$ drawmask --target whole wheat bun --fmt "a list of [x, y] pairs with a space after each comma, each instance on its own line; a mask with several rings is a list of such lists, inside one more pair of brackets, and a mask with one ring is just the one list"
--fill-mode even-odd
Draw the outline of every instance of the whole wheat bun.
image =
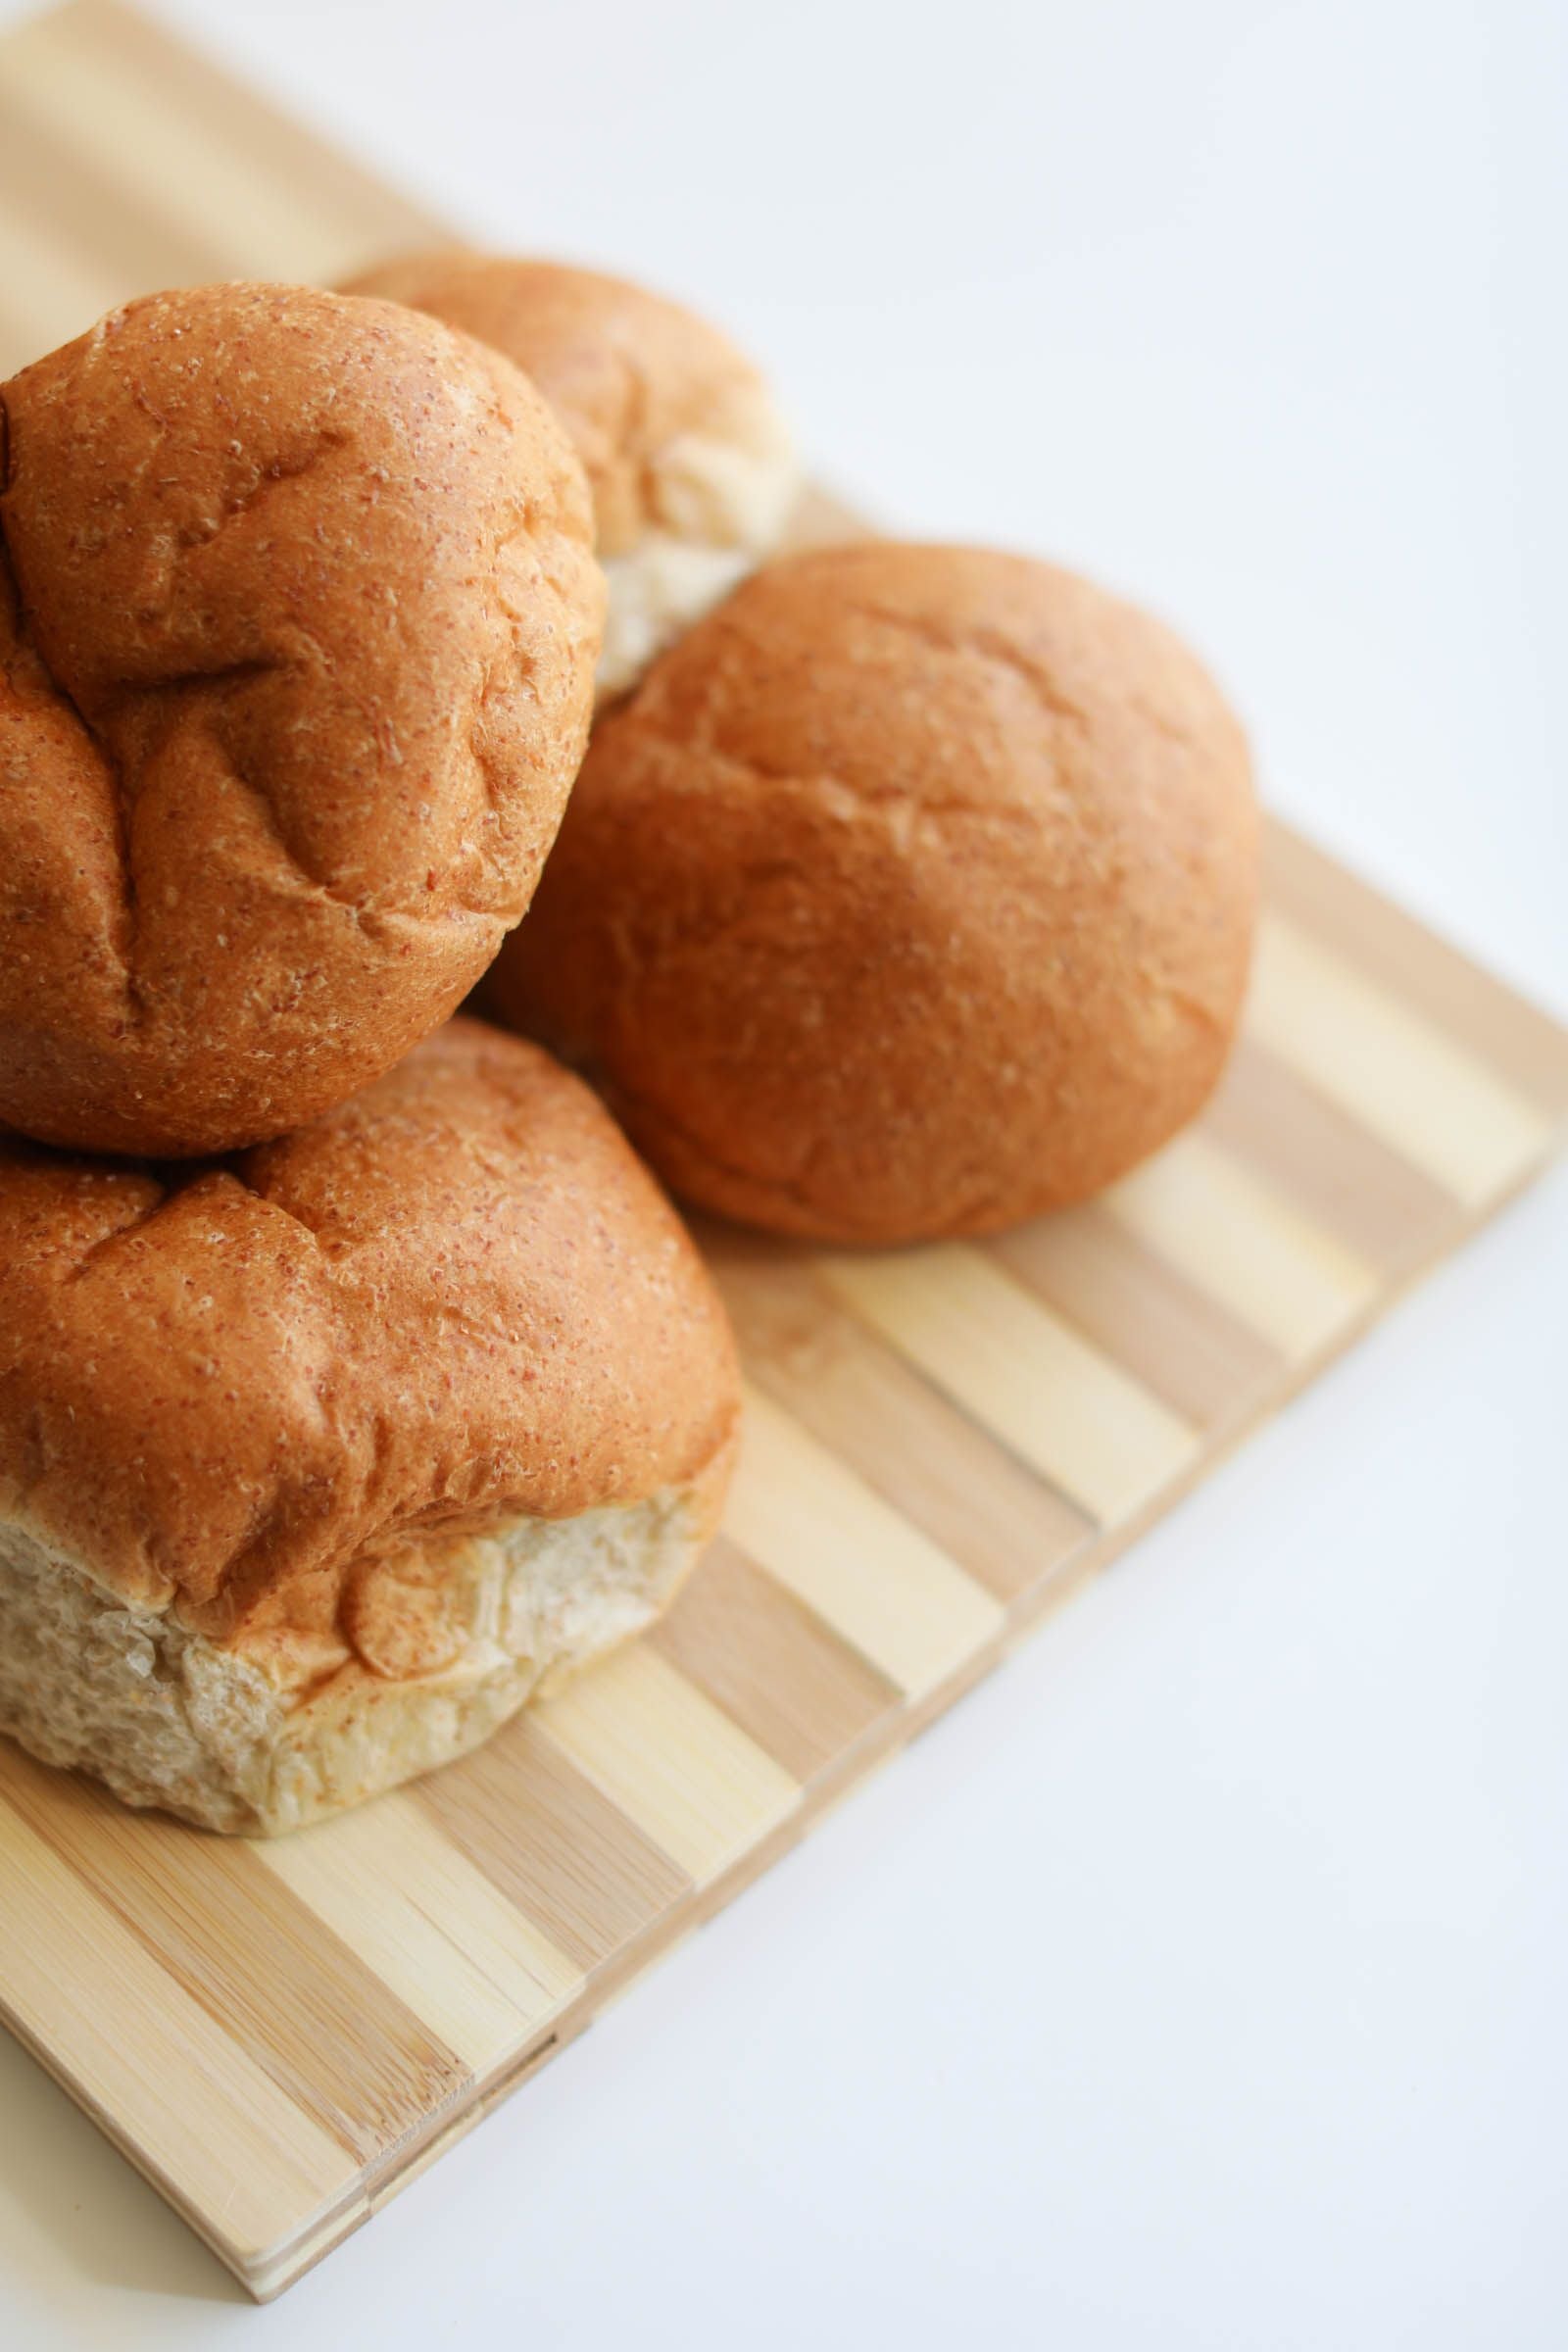
[[298, 1126], [396, 1060], [453, 1010], [526, 906], [586, 741], [603, 607], [583, 473], [549, 410], [517, 371], [494, 354], [407, 310], [296, 287], [222, 284], [137, 301], [0, 387], [0, 1123], [64, 1147], [178, 1155], [232, 1149]]
[[408, 303], [491, 345], [526, 371], [559, 415], [588, 473], [611, 598], [599, 688], [607, 700], [632, 685], [649, 661], [780, 543], [800, 487], [788, 434], [762, 377], [717, 329], [679, 306], [631, 283], [574, 267], [448, 251], [405, 257], [354, 280], [349, 290]]
[[94, 1772], [123, 1798], [221, 1830], [275, 1833], [347, 1805], [475, 1745], [541, 1685], [645, 1624], [668, 1598], [716, 1521], [738, 1423], [737, 1372], [723, 1309], [678, 1218], [592, 1094], [536, 1048], [462, 1019], [314, 1126], [222, 1163], [158, 1170], [0, 1145], [0, 1726], [46, 1762]]
[[660, 662], [631, 700], [599, 725], [535, 906], [486, 982], [499, 1015], [547, 1037], [596, 1078], [653, 1164], [685, 1199], [750, 1224], [831, 1241], [888, 1243], [995, 1230], [1096, 1192], [1152, 1151], [1200, 1108], [1223, 1066], [1245, 990], [1257, 886], [1258, 823], [1244, 734], [1205, 672], [1164, 627], [1066, 571], [1002, 554], [879, 542], [811, 552], [761, 570]]

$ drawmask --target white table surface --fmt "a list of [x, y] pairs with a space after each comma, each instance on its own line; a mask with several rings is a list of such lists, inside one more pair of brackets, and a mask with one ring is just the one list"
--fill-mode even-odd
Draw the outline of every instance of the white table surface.
[[[1538, 2352], [1568, 2342], [1568, 1574], [1561, 1460], [1568, 1387], [1568, 1185], [1560, 1174], [1524, 1200], [1017, 1658], [280, 2305], [260, 2313], [25, 2057], [0, 2035], [0, 2339], [10, 2351], [515, 2344], [537, 2347], [1059, 2346], [1066, 2352]], [[480, 233], [642, 273], [723, 317], [775, 373], [820, 471], [909, 530], [1002, 540], [1064, 557], [1164, 609], [1203, 647], [1251, 720], [1273, 801], [1561, 1011], [1567, 1011], [1563, 272], [1568, 17], [1548, 0], [1316, 0], [794, 1], [688, 0], [169, 2], [168, 14]]]

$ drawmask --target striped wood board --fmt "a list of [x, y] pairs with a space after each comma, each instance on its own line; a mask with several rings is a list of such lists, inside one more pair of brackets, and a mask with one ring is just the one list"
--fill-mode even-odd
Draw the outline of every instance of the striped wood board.
[[[0, 1741], [0, 2013], [259, 2298], [284, 2287], [582, 2027], [606, 1997], [768, 1865], [838, 1793], [972, 1684], [1039, 1615], [1101, 1565], [1539, 1167], [1568, 1110], [1568, 1035], [1279, 825], [1269, 838], [1269, 906], [1246, 1037], [1223, 1094], [1200, 1126], [1102, 1201], [992, 1243], [863, 1257], [708, 1236], [749, 1364], [750, 1436], [725, 1534], [666, 1623], [463, 1762], [337, 1822], [272, 1845], [228, 1841], [127, 1812]], [[0, 43], [0, 376], [137, 289], [226, 273], [329, 279], [432, 227], [418, 213], [140, 21], [102, 0], [77, 0]]]

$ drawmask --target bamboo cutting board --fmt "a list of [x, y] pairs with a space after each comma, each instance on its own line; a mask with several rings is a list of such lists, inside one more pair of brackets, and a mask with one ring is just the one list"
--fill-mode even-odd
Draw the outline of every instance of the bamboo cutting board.
[[[1200, 1125], [1100, 1202], [993, 1242], [868, 1257], [705, 1236], [741, 1334], [751, 1387], [748, 1446], [725, 1534], [666, 1622], [463, 1762], [341, 1820], [273, 1845], [221, 1840], [116, 1805], [0, 1741], [0, 2014], [259, 2298], [285, 2286], [586, 2024], [608, 1995], [771, 1863], [837, 1794], [964, 1690], [1041, 1613], [1110, 1557], [1541, 1165], [1568, 1113], [1568, 1034], [1279, 824], [1269, 835], [1269, 903], [1246, 1036], [1222, 1094]], [[222, 274], [331, 279], [433, 229], [429, 220], [111, 0], [76, 0], [0, 42], [0, 377], [137, 290]]]

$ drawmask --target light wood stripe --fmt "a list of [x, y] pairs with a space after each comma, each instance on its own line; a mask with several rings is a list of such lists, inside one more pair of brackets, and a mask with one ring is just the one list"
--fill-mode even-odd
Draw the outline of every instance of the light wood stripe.
[[70, 2051], [69, 2086], [86, 2110], [128, 2145], [142, 2171], [201, 2225], [215, 2215], [215, 2184], [219, 2184], [224, 2256], [259, 2262], [309, 2214], [350, 2194], [360, 2167], [340, 2141], [314, 2122], [234, 2040], [224, 2024], [171, 1980], [159, 1961], [8, 1799], [20, 1774], [33, 1769], [0, 1742], [6, 1788], [0, 1797], [0, 1972], [8, 2013], [48, 2061], [65, 2044]]
[[0, 1758], [0, 1792], [146, 1946], [172, 1981], [219, 2019], [228, 2036], [298, 2105], [365, 2163], [375, 2159], [465, 2085], [468, 2071], [329, 1930], [264, 1870], [244, 1841], [197, 1833], [159, 1814], [131, 1815], [96, 1785], [71, 1776], [25, 1771], [8, 1741]]
[[[368, 172], [346, 153], [326, 145], [310, 130], [148, 18], [115, 0], [70, 0], [57, 14], [72, 21], [80, 41], [120, 69], [135, 72], [179, 116], [200, 118], [211, 133], [311, 201], [321, 218], [332, 221], [343, 240], [368, 254], [453, 240], [454, 231], [428, 209]], [[188, 217], [191, 209], [187, 190], [182, 209]]]
[[670, 1613], [647, 1639], [795, 1780], [805, 1784], [850, 1749], [901, 1704], [897, 1686], [829, 1630], [812, 1611], [726, 1539], [720, 1537], [687, 1584]]
[[1203, 1428], [1222, 1427], [1247, 1412], [1277, 1377], [1282, 1357], [1273, 1346], [1212, 1296], [1189, 1281], [1098, 1205], [1090, 1204], [1042, 1219], [990, 1243], [989, 1251], [1021, 1286], [1040, 1298], [1182, 1417]]
[[823, 1257], [822, 1272], [834, 1290], [945, 1389], [1104, 1526], [1138, 1510], [1190, 1466], [1197, 1449], [1196, 1432], [973, 1248], [948, 1244], [915, 1251]]
[[285, 1838], [259, 1841], [252, 1851], [449, 2048], [477, 2073], [490, 2070], [545, 2024], [584, 1983], [582, 1970], [548, 1941], [453, 1844], [410, 1795], [394, 1792], [362, 1809]]
[[556, 1948], [588, 1971], [644, 1934], [690, 1890], [688, 1875], [523, 1716], [471, 1755], [417, 1783], [409, 1793], [448, 1838]]
[[634, 1643], [618, 1650], [533, 1710], [534, 1727], [553, 1741], [700, 1886], [722, 1871], [747, 1846], [787, 1816], [800, 1800], [799, 1784], [655, 1649]]
[[0, 213], [0, 366], [7, 374], [91, 326], [122, 290], [118, 278], [60, 243], [46, 226], [6, 207]]
[[1357, 968], [1363, 975], [1437, 1027], [1555, 1121], [1568, 1114], [1568, 1029], [1408, 912], [1276, 817], [1265, 828], [1265, 895], [1270, 904]]
[[1400, 1275], [1453, 1237], [1462, 1214], [1455, 1198], [1349, 1117], [1346, 1111], [1253, 1038], [1241, 1039], [1226, 1079], [1204, 1116], [1203, 1131], [1307, 1216], [1309, 1220], [1368, 1263]]
[[106, 54], [94, 36], [90, 19], [67, 12], [39, 17], [11, 34], [6, 50], [7, 92], [12, 103], [63, 142], [83, 147], [113, 178], [137, 185], [158, 209], [178, 212], [196, 212], [223, 221], [231, 274], [264, 278], [325, 280], [353, 267], [364, 252], [360, 239], [346, 240], [336, 218], [322, 211], [314, 194], [248, 153], [196, 111], [175, 108], [169, 94], [134, 56]]
[[225, 274], [225, 256], [220, 241], [202, 235], [199, 220], [150, 208], [140, 187], [115, 182], [103, 173], [93, 153], [74, 140], [69, 143], [18, 104], [6, 83], [0, 83], [0, 215], [44, 223], [53, 242], [105, 279], [106, 305], [171, 284], [211, 280]]
[[1479, 1207], [1507, 1191], [1542, 1156], [1550, 1139], [1552, 1122], [1429, 1024], [1284, 917], [1268, 916], [1261, 925], [1248, 1023], [1250, 1031], [1380, 1138], [1471, 1207]]
[[988, 1430], [927, 1381], [897, 1350], [834, 1298], [803, 1250], [712, 1228], [702, 1236], [741, 1342], [750, 1377], [970, 1576], [1003, 1601], [1009, 1601], [1063, 1566], [1082, 1547], [1093, 1528], [1088, 1516], [1001, 1445]]
[[726, 1512], [726, 1528], [746, 1550], [910, 1697], [920, 1697], [1001, 1627], [1003, 1608], [827, 1449], [760, 1392], [749, 1390], [742, 1452]]
[[1104, 1196], [1103, 1210], [1293, 1360], [1322, 1348], [1362, 1311], [1377, 1289], [1377, 1278], [1366, 1262], [1309, 1222], [1242, 1165], [1197, 1131], [1185, 1135]]

